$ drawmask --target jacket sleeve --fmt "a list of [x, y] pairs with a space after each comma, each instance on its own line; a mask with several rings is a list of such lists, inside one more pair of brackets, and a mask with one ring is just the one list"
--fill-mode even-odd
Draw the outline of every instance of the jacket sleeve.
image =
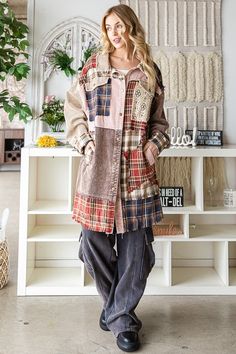
[[73, 147], [77, 149], [79, 153], [84, 154], [84, 149], [87, 143], [93, 139], [89, 133], [88, 124], [88, 118], [85, 112], [86, 110], [86, 97], [83, 85], [80, 84], [78, 76], [75, 82], [70, 89], [66, 92], [66, 96], [64, 106], [64, 112], [66, 124], [66, 139]]
[[164, 148], [168, 148], [170, 145], [170, 140], [169, 136], [166, 131], [168, 130], [169, 124], [165, 117], [164, 106], [164, 87], [162, 83], [162, 79], [160, 71], [156, 65], [157, 75], [156, 85], [154, 97], [152, 103], [150, 114], [150, 118], [148, 122], [148, 140], [147, 144], [153, 154], [154, 158], [158, 156]]

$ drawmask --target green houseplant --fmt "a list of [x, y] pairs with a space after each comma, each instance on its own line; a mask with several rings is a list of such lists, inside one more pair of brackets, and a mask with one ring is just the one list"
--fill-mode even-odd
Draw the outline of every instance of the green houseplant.
[[71, 69], [71, 64], [75, 58], [71, 57], [71, 59], [67, 54], [65, 49], [52, 49], [52, 50], [45, 52], [43, 56], [45, 62], [47, 59], [52, 68], [52, 70], [60, 70], [64, 72], [67, 77], [72, 76], [77, 72], [72, 68]]
[[[27, 34], [29, 30], [27, 26], [21, 22], [17, 20], [14, 13], [6, 0], [0, 0], [0, 80], [3, 81], [10, 75], [15, 77], [17, 81], [27, 78], [30, 68], [25, 62], [16, 63], [18, 59], [23, 57], [28, 60], [29, 55], [25, 51], [29, 45], [27, 38]], [[8, 113], [9, 119], [11, 122], [17, 114], [20, 120], [24, 121], [25, 123], [32, 118], [32, 113], [30, 107], [25, 103], [20, 101], [20, 99], [16, 96], [10, 97], [9, 91], [6, 89], [0, 93], [0, 106], [4, 111]]]
[[52, 96], [46, 96], [44, 100], [44, 102], [42, 106], [42, 112], [39, 117], [40, 117], [41, 121], [45, 122], [50, 128], [53, 132], [62, 132], [62, 125], [63, 125], [65, 121], [64, 112], [64, 104], [60, 99], [56, 99], [54, 95], [50, 95]]

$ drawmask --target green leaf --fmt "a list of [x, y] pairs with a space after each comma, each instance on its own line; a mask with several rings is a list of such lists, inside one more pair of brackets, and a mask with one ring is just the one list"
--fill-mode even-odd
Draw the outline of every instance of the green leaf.
[[27, 104], [24, 108], [24, 111], [30, 116], [32, 116], [32, 112], [28, 105]]
[[14, 74], [15, 69], [14, 65], [13, 67], [11, 67], [8, 71], [9, 74], [12, 75]]
[[70, 75], [70, 71], [69, 68], [65, 68], [64, 71], [67, 77], [71, 76]]
[[13, 108], [11, 108], [9, 113], [9, 117], [8, 115], [10, 121], [12, 121], [16, 113], [16, 110]]
[[11, 107], [7, 102], [3, 102], [3, 108], [7, 114], [10, 110], [11, 108]]
[[8, 89], [6, 89], [0, 92], [0, 97], [3, 96], [9, 95]]
[[25, 50], [25, 47], [26, 49], [29, 45], [29, 44], [28, 40], [23, 39], [19, 44], [19, 46], [21, 50]]

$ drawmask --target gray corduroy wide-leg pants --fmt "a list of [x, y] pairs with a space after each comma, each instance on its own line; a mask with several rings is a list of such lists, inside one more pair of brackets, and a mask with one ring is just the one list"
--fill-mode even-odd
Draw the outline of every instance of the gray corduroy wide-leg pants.
[[114, 227], [113, 233], [109, 234], [93, 231], [83, 228], [81, 234], [81, 241], [79, 251], [79, 257], [84, 263], [87, 270], [95, 281], [96, 287], [103, 300], [103, 305], [107, 326], [114, 334], [117, 337], [120, 332], [129, 331], [137, 332], [142, 328], [142, 323], [137, 317], [134, 311], [140, 300], [145, 289], [147, 278], [151, 270], [155, 263], [155, 255], [152, 247], [153, 235], [152, 228], [150, 227], [121, 234], [116, 234], [116, 228]]

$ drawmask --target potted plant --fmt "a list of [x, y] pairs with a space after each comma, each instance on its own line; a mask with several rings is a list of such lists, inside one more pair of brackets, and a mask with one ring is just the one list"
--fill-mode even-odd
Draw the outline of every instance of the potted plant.
[[[25, 62], [17, 62], [21, 59], [24, 58], [28, 59], [28, 55], [25, 51], [29, 45], [29, 43], [26, 36], [29, 31], [28, 27], [24, 24], [16, 19], [15, 15], [9, 6], [7, 0], [0, 0], [0, 80], [5, 81], [9, 75], [15, 77], [17, 81], [27, 78], [30, 68]], [[9, 91], [6, 89], [0, 93], [0, 106], [4, 111], [8, 113], [9, 120], [12, 121], [17, 114], [20, 120], [26, 122], [30, 119], [32, 119], [32, 113], [30, 107], [25, 103], [20, 101], [20, 99], [16, 96], [10, 97]]]
[[42, 112], [39, 116], [40, 119], [48, 125], [52, 132], [61, 132], [65, 131], [62, 129], [64, 122], [65, 124], [64, 109], [64, 103], [59, 99], [55, 99], [57, 98], [53, 95], [49, 96], [46, 96], [43, 103], [42, 108]]
[[67, 77], [72, 76], [77, 72], [71, 67], [71, 65], [74, 59], [73, 57], [69, 57], [67, 53], [66, 54], [66, 49], [62, 48], [63, 49], [58, 48], [54, 49], [54, 48], [44, 53], [43, 58], [43, 63], [47, 63], [48, 62], [51, 68], [50, 69], [51, 72], [56, 70], [63, 71]]

